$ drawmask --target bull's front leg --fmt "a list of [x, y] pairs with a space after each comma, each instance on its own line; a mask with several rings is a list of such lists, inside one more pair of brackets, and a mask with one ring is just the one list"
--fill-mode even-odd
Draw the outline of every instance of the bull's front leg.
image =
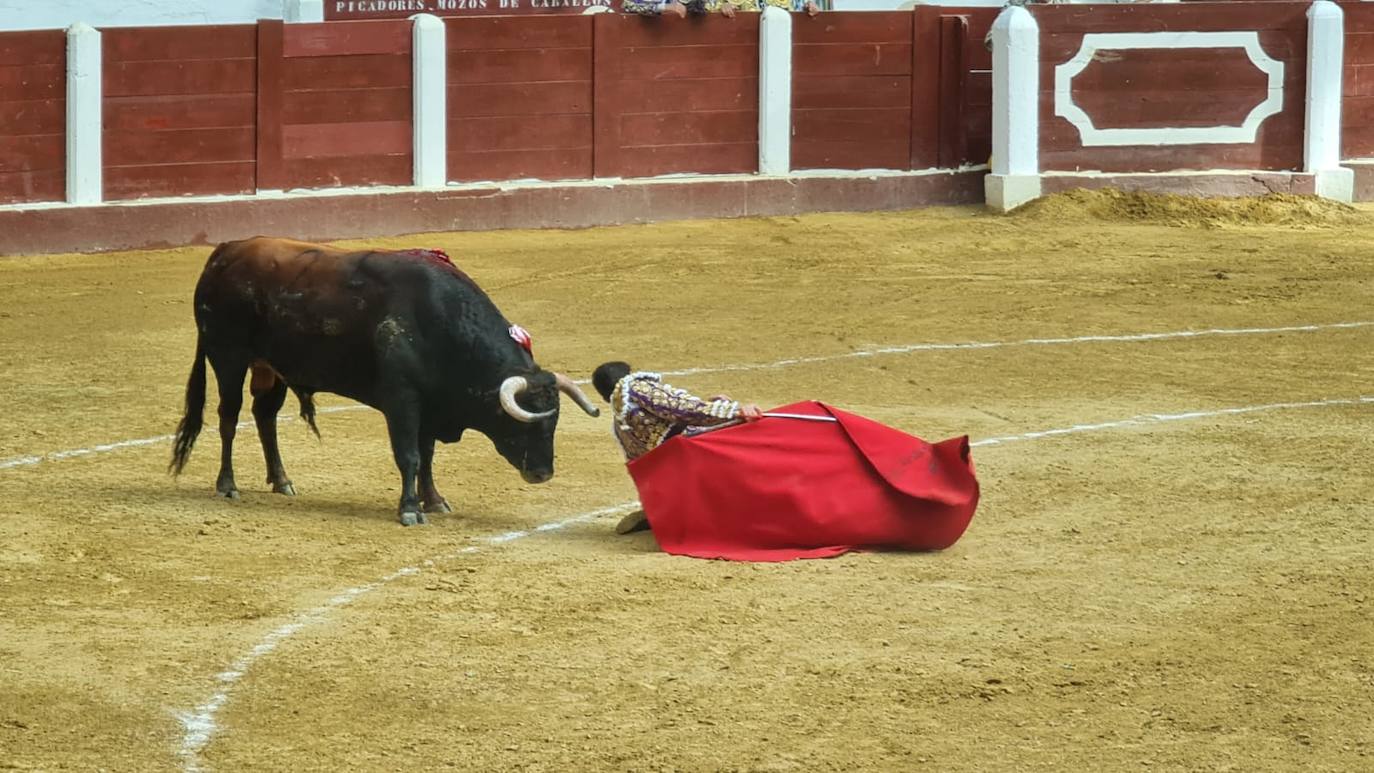
[[385, 414], [395, 462], [401, 475], [401, 496], [398, 508], [399, 520], [403, 526], [408, 526], [427, 523], [417, 491], [417, 480], [421, 465], [418, 412], [412, 404], [389, 409]]
[[423, 512], [451, 513], [452, 509], [443, 496], [438, 492], [434, 482], [432, 465], [435, 445], [435, 439], [431, 437], [422, 437], [419, 443], [420, 462], [419, 475], [420, 492], [423, 506]]

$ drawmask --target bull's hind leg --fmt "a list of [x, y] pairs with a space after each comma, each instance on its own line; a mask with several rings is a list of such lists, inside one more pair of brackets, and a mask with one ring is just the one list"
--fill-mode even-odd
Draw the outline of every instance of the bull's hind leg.
[[420, 439], [419, 447], [420, 457], [419, 480], [421, 498], [424, 512], [451, 513], [452, 509], [443, 496], [438, 492], [434, 482], [432, 465], [435, 445], [434, 437]]
[[277, 428], [277, 414], [284, 403], [288, 387], [286, 383], [266, 366], [255, 364], [252, 368], [250, 391], [253, 396], [252, 410], [263, 449], [267, 471], [267, 481], [275, 492], [293, 497], [296, 492], [284, 469], [278, 445]]
[[419, 418], [414, 407], [403, 403], [384, 411], [395, 461], [401, 476], [401, 496], [398, 508], [400, 523], [405, 526], [427, 523], [417, 491], [417, 479], [421, 464], [419, 436]]
[[219, 395], [219, 428], [221, 440], [221, 464], [216, 484], [216, 490], [222, 496], [232, 499], [239, 499], [239, 492], [235, 483], [232, 462], [233, 441], [236, 433], [238, 418], [243, 402], [243, 386], [248, 367], [247, 361], [211, 357], [211, 364], [215, 372]]

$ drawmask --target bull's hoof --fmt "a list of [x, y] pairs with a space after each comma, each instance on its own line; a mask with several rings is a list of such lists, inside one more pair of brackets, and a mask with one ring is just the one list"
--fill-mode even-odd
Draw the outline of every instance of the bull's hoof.
[[427, 519], [424, 513], [419, 511], [411, 511], [400, 513], [400, 523], [404, 526], [422, 525], [427, 524]]
[[446, 500], [441, 499], [437, 501], [425, 503], [423, 510], [427, 513], [450, 514], [454, 511]]
[[217, 490], [217, 493], [220, 497], [232, 500], [236, 500], [240, 499], [240, 493], [235, 487], [230, 489], [223, 489]]
[[293, 484], [289, 481], [282, 483], [273, 485], [273, 492], [276, 493], [288, 496], [297, 496]]

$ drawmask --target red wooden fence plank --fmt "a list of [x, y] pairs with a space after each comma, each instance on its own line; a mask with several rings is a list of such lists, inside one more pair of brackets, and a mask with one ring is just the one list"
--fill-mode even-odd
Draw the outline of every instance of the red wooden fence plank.
[[665, 47], [661, 48], [645, 47], [623, 48], [620, 53], [620, 65], [616, 76], [625, 80], [647, 79], [652, 80], [683, 78], [758, 78], [758, 46], [756, 42], [748, 45], [710, 45]]
[[448, 58], [449, 83], [511, 83], [518, 82], [591, 80], [591, 49], [567, 48], [494, 51], [450, 50]]
[[350, 89], [292, 92], [283, 107], [283, 121], [287, 124], [306, 124], [387, 121], [410, 115], [413, 109], [411, 88], [365, 88], [361, 89]]
[[1344, 60], [1347, 65], [1368, 64], [1374, 64], [1374, 33], [1346, 33], [1344, 41], [1345, 49]]
[[1344, 15], [1345, 30], [1347, 34], [1356, 33], [1365, 33], [1374, 32], [1374, 8], [1362, 2], [1341, 2], [1340, 5]]
[[410, 87], [413, 75], [410, 54], [388, 55], [325, 56], [297, 58], [283, 61], [285, 91], [300, 91], [374, 87]]
[[622, 148], [645, 146], [691, 144], [708, 145], [757, 142], [758, 119], [756, 111], [686, 112], [680, 113], [631, 113], [627, 111], [621, 117]]
[[0, 172], [21, 172], [60, 168], [64, 165], [65, 151], [65, 135], [50, 135], [18, 136], [7, 137], [0, 141]]
[[645, 147], [636, 148], [632, 153], [627, 153], [622, 160], [622, 174], [626, 177], [639, 177], [678, 173], [721, 174], [754, 172], [757, 168], [757, 142], [750, 143], [702, 145], [698, 144]]
[[0, 204], [62, 200], [65, 195], [65, 170], [59, 169], [19, 172], [0, 172]]
[[793, 106], [794, 110], [854, 108], [910, 108], [912, 93], [910, 76], [856, 76], [818, 77], [797, 80], [793, 82]]
[[913, 13], [913, 25], [911, 73], [911, 93], [909, 159], [909, 169], [923, 169], [935, 167], [939, 165], [940, 105], [940, 74], [939, 70], [940, 8], [936, 6], [918, 5]]
[[125, 199], [155, 196], [170, 196], [253, 193], [255, 178], [255, 164], [251, 161], [217, 163], [163, 164], [158, 165], [107, 167], [104, 171], [104, 193], [108, 199]]
[[576, 149], [563, 148], [539, 150], [449, 152], [449, 168], [462, 170], [462, 176], [451, 176], [451, 179], [463, 181], [502, 180], [529, 178], [544, 180], [575, 179], [589, 179], [592, 175], [592, 149], [588, 147]]
[[1345, 84], [1344, 89], [1344, 94], [1355, 96], [1374, 96], [1374, 66], [1358, 66], [1346, 68], [1344, 75]]
[[1146, 90], [1132, 90], [1126, 93], [1103, 90], [1075, 93], [1075, 103], [1092, 118], [1094, 126], [1100, 129], [1114, 128], [1240, 126], [1253, 108], [1263, 100], [1265, 94], [1250, 90], [1230, 90], [1185, 91], [1176, 89], [1161, 88]]
[[291, 24], [285, 27], [283, 54], [286, 58], [334, 56], [409, 54], [412, 48], [412, 23], [408, 20], [396, 21], [338, 22]]
[[64, 134], [66, 126], [65, 99], [0, 102], [0, 136], [48, 134]]
[[1300, 168], [1302, 161], [1302, 145], [1298, 144], [1283, 145], [1267, 142], [1250, 145], [1176, 146], [1136, 148], [1095, 148], [1090, 156], [1078, 150], [1040, 150], [1041, 169], [1066, 171], [1089, 170], [1112, 172], [1160, 172], [1225, 168], [1279, 171]]
[[617, 32], [623, 26], [615, 14], [598, 14], [593, 17], [593, 136], [594, 140], [593, 165], [595, 177], [615, 177], [622, 173], [620, 154], [621, 138], [620, 130], [622, 101], [619, 89], [620, 51]]
[[794, 75], [801, 78], [817, 76], [850, 75], [909, 75], [913, 64], [913, 48], [911, 42], [853, 44], [841, 46], [823, 46], [801, 45], [793, 47]]
[[65, 68], [66, 54], [66, 38], [64, 30], [39, 30], [35, 31], [0, 31], [0, 66], [23, 65], [54, 65]]
[[226, 161], [253, 160], [255, 152], [255, 132], [253, 127], [225, 128], [155, 131], [105, 131], [103, 160], [106, 167], [171, 163], [196, 163]]
[[33, 65], [31, 66], [10, 66], [0, 67], [0, 104], [17, 101], [65, 99], [65, 65]]
[[911, 39], [913, 15], [910, 11], [876, 12], [858, 13], [827, 13], [812, 17], [793, 15], [793, 40], [795, 45], [819, 44], [891, 42], [904, 42]]
[[264, 20], [259, 22], [257, 47], [256, 184], [257, 189], [282, 189], [285, 185], [285, 173], [282, 138], [284, 93], [284, 24], [277, 20]]
[[288, 187], [326, 187], [376, 185], [407, 185], [413, 180], [413, 160], [408, 155], [362, 156], [343, 158], [310, 158], [292, 159], [284, 163], [283, 177]]
[[191, 60], [254, 58], [256, 47], [256, 29], [254, 25], [210, 25], [197, 26], [110, 28], [102, 31], [102, 55], [106, 65], [129, 61]]
[[239, 94], [112, 97], [104, 100], [102, 119], [105, 130], [131, 130], [186, 129], [220, 127], [254, 127], [257, 102], [253, 93]]
[[894, 144], [877, 145], [859, 140], [831, 141], [812, 141], [794, 145], [792, 156], [793, 168], [798, 169], [905, 169], [909, 162], [909, 152], [905, 146]]
[[447, 44], [450, 50], [537, 49], [548, 48], [589, 48], [592, 44], [592, 22], [589, 16], [531, 16], [527, 17], [462, 18], [454, 17], [445, 19], [447, 30]]
[[[1064, 119], [1051, 114], [1052, 97], [1043, 94], [1041, 101], [1040, 145], [1042, 150], [1070, 150], [1081, 147], [1081, 136], [1079, 131]], [[1261, 125], [1255, 144], [1300, 145], [1302, 141], [1304, 117], [1301, 109], [1292, 105], [1284, 113], [1271, 117]], [[1101, 148], [1092, 147], [1081, 150], [1084, 158], [1094, 157], [1098, 152], [1104, 152]], [[1166, 150], [1171, 146], [1159, 146]], [[1127, 148], [1144, 146], [1122, 146]], [[1299, 97], [1297, 103], [1302, 105]]]
[[591, 148], [592, 118], [590, 114], [549, 115], [539, 122], [502, 117], [469, 118], [449, 121], [449, 125], [455, 148], [470, 152], [487, 151], [546, 150], [566, 148]]
[[689, 112], [703, 110], [756, 110], [758, 103], [757, 79], [699, 79], [683, 78], [663, 81], [622, 81], [619, 87], [626, 106], [636, 112]]
[[282, 130], [283, 156], [288, 161], [301, 158], [350, 157], [373, 155], [404, 155], [411, 152], [413, 135], [410, 119], [394, 121], [285, 125]]
[[939, 167], [950, 168], [960, 166], [966, 155], [964, 124], [964, 104], [967, 69], [964, 56], [964, 43], [968, 28], [968, 20], [960, 16], [941, 16], [940, 21], [940, 59], [939, 70], [940, 90]]
[[906, 148], [908, 108], [896, 108], [823, 110], [819, 109], [800, 111], [794, 114], [794, 127], [798, 136], [805, 137], [807, 141], [828, 142], [859, 142], [876, 146], [889, 146]]
[[157, 95], [253, 92], [255, 77], [255, 65], [253, 59], [226, 59], [222, 60], [194, 60], [159, 62], [137, 61], [116, 63], [105, 68], [103, 81], [105, 97]]

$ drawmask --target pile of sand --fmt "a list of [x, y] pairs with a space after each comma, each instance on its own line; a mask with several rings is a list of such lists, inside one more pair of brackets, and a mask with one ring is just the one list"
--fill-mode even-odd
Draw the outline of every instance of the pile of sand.
[[1013, 211], [1014, 218], [1061, 222], [1103, 221], [1108, 222], [1159, 224], [1180, 227], [1215, 228], [1256, 225], [1302, 227], [1371, 223], [1370, 216], [1349, 205], [1313, 196], [1282, 194], [1237, 198], [1209, 198], [1142, 192], [1129, 192], [1113, 189], [1089, 190], [1078, 189], [1039, 198]]

